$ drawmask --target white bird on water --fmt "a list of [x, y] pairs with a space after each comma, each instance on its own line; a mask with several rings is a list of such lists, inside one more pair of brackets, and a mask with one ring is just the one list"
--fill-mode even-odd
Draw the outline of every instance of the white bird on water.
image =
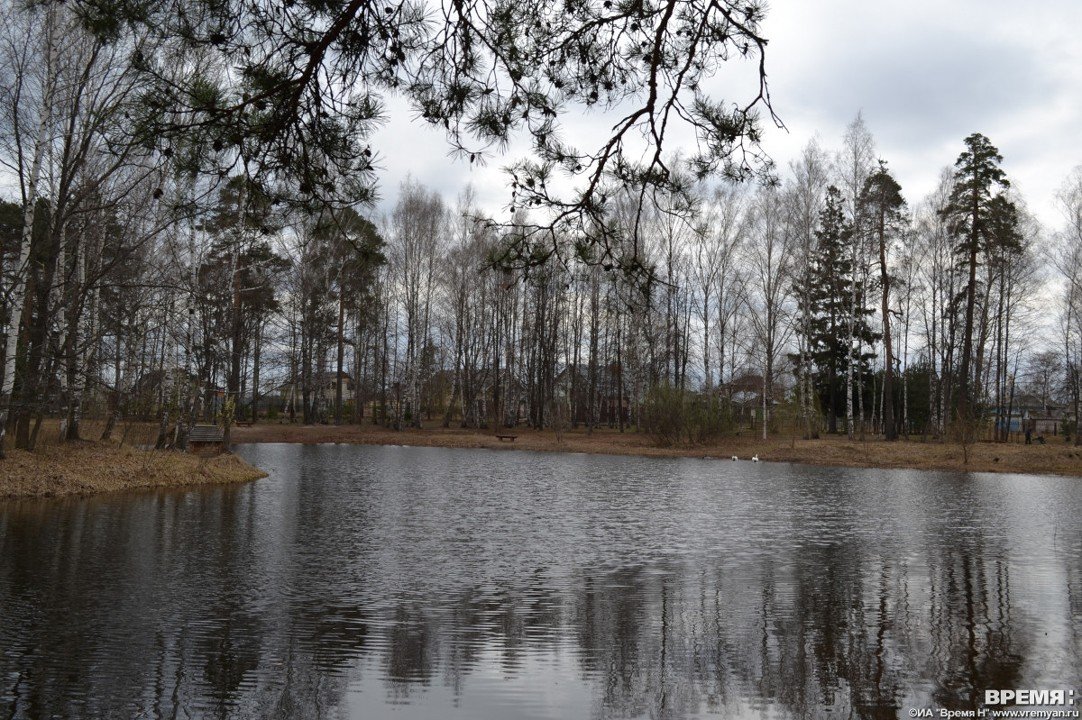
[[734, 461], [737, 461], [738, 459], [739, 458], [735, 455], [733, 455], [731, 459]]
[[759, 458], [758, 458], [757, 454], [752, 457], [752, 462], [759, 462]]

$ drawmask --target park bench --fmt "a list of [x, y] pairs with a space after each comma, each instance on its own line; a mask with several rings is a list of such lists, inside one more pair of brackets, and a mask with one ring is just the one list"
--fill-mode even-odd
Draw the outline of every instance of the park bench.
[[501, 442], [507, 440], [514, 442], [518, 435], [510, 434], [496, 434], [496, 436]]

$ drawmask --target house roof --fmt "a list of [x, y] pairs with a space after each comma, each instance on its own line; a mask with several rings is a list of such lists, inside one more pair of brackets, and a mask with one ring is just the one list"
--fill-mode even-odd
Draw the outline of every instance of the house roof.
[[741, 391], [750, 392], [760, 392], [763, 385], [763, 379], [762, 375], [746, 373], [733, 378], [727, 383], [721, 385], [718, 389], [733, 392], [737, 392]]

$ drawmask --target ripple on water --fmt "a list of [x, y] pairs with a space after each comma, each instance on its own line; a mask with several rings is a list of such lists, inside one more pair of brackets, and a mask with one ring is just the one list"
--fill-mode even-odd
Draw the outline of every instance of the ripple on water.
[[1082, 684], [1082, 538], [1077, 521], [1082, 502], [1074, 481], [1060, 478], [850, 470], [786, 465], [394, 447], [262, 445], [241, 448], [245, 457], [273, 474], [251, 486], [0, 506], [0, 714], [16, 718], [49, 716], [408, 717], [506, 718], [892, 715], [906, 706], [966, 707], [983, 687], [1077, 687]]

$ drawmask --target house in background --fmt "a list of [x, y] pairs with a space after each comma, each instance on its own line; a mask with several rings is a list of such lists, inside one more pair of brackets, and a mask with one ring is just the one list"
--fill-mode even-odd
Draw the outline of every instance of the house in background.
[[1011, 415], [1007, 419], [1007, 430], [1013, 434], [1024, 434], [1027, 420], [1032, 424], [1031, 429], [1033, 434], [1047, 437], [1061, 435], [1063, 431], [1063, 424], [1071, 421], [1068, 406], [1057, 403], [1047, 403], [1032, 395], [1018, 395], [1010, 407], [1001, 408], [1001, 416]]
[[[330, 372], [317, 374], [313, 379], [312, 393], [310, 400], [318, 406], [323, 404], [333, 406], [336, 398], [336, 384], [341, 387], [343, 402], [353, 399], [354, 383], [349, 373], [345, 372], [339, 373]], [[299, 413], [303, 402], [303, 384], [298, 380], [288, 380], [278, 385], [278, 391], [281, 411], [288, 412], [292, 408]], [[323, 375], [322, 382], [319, 375]]]
[[728, 399], [731, 404], [734, 422], [752, 425], [759, 419], [762, 412], [762, 401], [763, 379], [762, 375], [749, 373], [745, 373], [732, 378], [729, 382], [719, 386], [717, 392], [722, 399]]

